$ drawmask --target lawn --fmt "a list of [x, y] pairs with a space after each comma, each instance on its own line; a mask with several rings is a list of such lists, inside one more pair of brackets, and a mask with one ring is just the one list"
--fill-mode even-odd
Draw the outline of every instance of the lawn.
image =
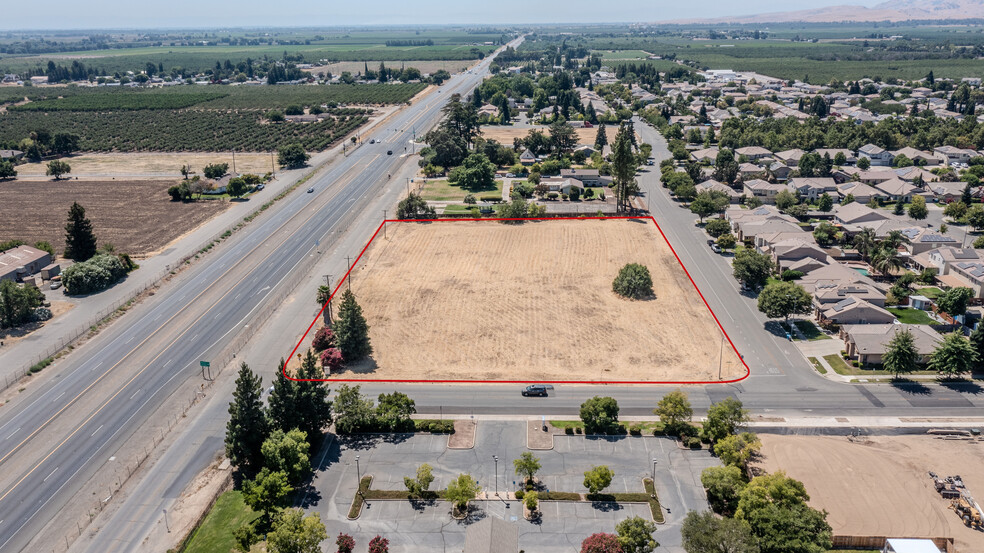
[[243, 523], [250, 522], [260, 517], [260, 513], [255, 513], [244, 503], [242, 493], [238, 491], [232, 490], [222, 494], [198, 528], [194, 532], [188, 541], [184, 553], [208, 553], [231, 551], [237, 545], [232, 533]]
[[809, 357], [808, 359], [813, 365], [820, 374], [826, 374], [827, 370], [823, 366], [815, 357]]
[[471, 209], [478, 209], [474, 206], [455, 204], [451, 204], [444, 207], [443, 214], [454, 215], [471, 215]]
[[937, 298], [943, 293], [942, 290], [936, 287], [926, 287], [918, 289], [915, 291], [917, 295], [921, 295], [931, 300], [935, 300]]
[[473, 195], [477, 200], [481, 201], [485, 197], [493, 198], [496, 200], [501, 200], [502, 188], [503, 184], [501, 180], [495, 180], [496, 185], [495, 189], [487, 189], [476, 191], [468, 191], [443, 179], [424, 180], [421, 189], [421, 195], [425, 201], [450, 201], [461, 202], [469, 194]]
[[887, 308], [887, 310], [896, 316], [901, 323], [923, 325], [936, 325], [940, 323], [933, 319], [924, 311], [911, 308]]
[[858, 374], [857, 370], [846, 363], [840, 355], [836, 354], [824, 355], [823, 358], [837, 374], [847, 375]]
[[812, 321], [804, 320], [795, 320], [793, 323], [797, 328], [809, 341], [827, 340], [832, 338], [820, 331]]

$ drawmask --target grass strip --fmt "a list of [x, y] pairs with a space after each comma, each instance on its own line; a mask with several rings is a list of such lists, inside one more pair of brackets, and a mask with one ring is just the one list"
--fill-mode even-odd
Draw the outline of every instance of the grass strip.
[[364, 496], [369, 490], [372, 480], [372, 476], [368, 475], [360, 479], [359, 489], [354, 498], [348, 514], [348, 519], [355, 519], [359, 517], [364, 503]]

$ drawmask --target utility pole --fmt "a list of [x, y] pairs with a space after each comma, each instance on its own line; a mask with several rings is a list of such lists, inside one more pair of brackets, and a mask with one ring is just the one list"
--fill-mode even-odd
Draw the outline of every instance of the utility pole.
[[723, 350], [724, 348], [724, 334], [722, 334], [720, 351], [719, 358], [719, 375], [718, 377], [720, 381], [722, 378]]
[[352, 269], [351, 259], [350, 256], [346, 256], [346, 257], [348, 264], [348, 278], [347, 276], [348, 291], [351, 291], [351, 287], [352, 275], [351, 271]]
[[406, 180], [407, 192], [407, 197], [411, 196], [410, 195], [410, 188], [409, 186], [411, 178], [407, 177], [404, 179]]
[[235, 154], [235, 150], [233, 150], [232, 153], [232, 160], [233, 170], [233, 174], [237, 174], [236, 169]]
[[275, 170], [274, 155], [272, 151], [271, 153], [271, 160], [272, 174], [274, 178], [276, 177]]
[[384, 209], [383, 211], [384, 215], [383, 227], [384, 231], [384, 238], [386, 238], [386, 216], [387, 210]]
[[331, 327], [332, 317], [332, 308], [331, 285], [331, 281], [332, 275], [324, 275], [325, 281], [327, 286], [329, 290], [329, 298], [327, 302], [325, 310], [323, 312], [323, 319], [328, 326]]

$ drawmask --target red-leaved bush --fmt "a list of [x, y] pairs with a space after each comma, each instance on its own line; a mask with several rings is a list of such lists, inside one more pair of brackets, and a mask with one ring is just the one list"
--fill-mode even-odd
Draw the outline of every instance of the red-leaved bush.
[[344, 363], [341, 351], [337, 348], [332, 347], [323, 351], [321, 354], [320, 359], [322, 366], [327, 375], [340, 371]]
[[622, 553], [623, 550], [615, 534], [603, 533], [595, 533], [585, 539], [582, 543], [581, 553]]
[[340, 533], [336, 541], [336, 545], [338, 546], [337, 553], [351, 553], [354, 549], [355, 545], [355, 541], [353, 537], [347, 534]]
[[321, 352], [333, 347], [336, 347], [336, 339], [332, 330], [326, 326], [317, 331], [313, 339], [312, 346], [316, 352]]
[[370, 553], [388, 553], [388, 540], [378, 535], [370, 541], [368, 551]]

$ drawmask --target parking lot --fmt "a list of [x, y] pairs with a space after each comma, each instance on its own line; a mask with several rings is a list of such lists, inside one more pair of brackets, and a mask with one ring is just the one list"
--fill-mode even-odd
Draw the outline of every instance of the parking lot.
[[[462, 450], [447, 449], [447, 435], [411, 435], [334, 440], [314, 481], [306, 502], [308, 510], [320, 512], [331, 537], [343, 532], [354, 535], [361, 551], [377, 533], [390, 540], [392, 551], [461, 551], [467, 525], [490, 515], [518, 524], [521, 549], [549, 552], [579, 551], [581, 541], [594, 532], [613, 532], [616, 522], [632, 516], [650, 517], [648, 506], [557, 502], [541, 503], [542, 519], [536, 523], [524, 520], [519, 502], [498, 500], [473, 502], [472, 516], [461, 523], [450, 518], [448, 504], [441, 502], [371, 501], [357, 521], [348, 521], [346, 516], [356, 489], [358, 474], [373, 476], [372, 489], [404, 489], [403, 477], [412, 475], [422, 462], [432, 465], [435, 480], [430, 489], [442, 489], [457, 473], [470, 473], [489, 494], [519, 489], [511, 461], [526, 451], [526, 421], [482, 421], [478, 423], [475, 448]], [[664, 508], [665, 524], [660, 525], [655, 537], [662, 544], [661, 551], [681, 551], [679, 526], [687, 511], [708, 509], [699, 478], [702, 469], [719, 464], [707, 451], [680, 450], [672, 440], [658, 437], [606, 437], [556, 436], [554, 450], [534, 452], [543, 464], [538, 476], [547, 490], [585, 493], [582, 473], [595, 465], [607, 464], [616, 474], [608, 492], [642, 492], [642, 478], [651, 476], [656, 459], [656, 488]]]

